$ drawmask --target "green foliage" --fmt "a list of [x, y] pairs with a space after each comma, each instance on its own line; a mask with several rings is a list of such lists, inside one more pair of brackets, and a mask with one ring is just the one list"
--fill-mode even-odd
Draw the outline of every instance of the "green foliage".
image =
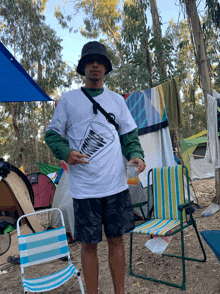
[[206, 4], [208, 15], [208, 16], [212, 21], [215, 24], [216, 28], [220, 28], [220, 5], [218, 0], [206, 0]]
[[206, 121], [206, 110], [204, 106], [204, 98], [201, 93], [200, 86], [200, 81], [199, 74], [197, 68], [195, 59], [194, 52], [191, 42], [191, 37], [188, 28], [187, 22], [185, 21], [176, 24], [171, 20], [167, 29], [166, 33], [166, 37], [172, 39], [174, 49], [171, 57], [173, 61], [171, 69], [172, 75], [179, 76], [180, 86], [182, 101], [183, 116], [185, 121], [184, 127], [179, 132], [181, 137], [186, 138], [190, 136], [206, 129], [207, 128]]
[[[0, 18], [0, 23], [4, 24], [0, 33], [0, 39], [12, 52], [23, 67], [38, 84], [50, 97], [57, 96], [57, 88], [61, 91], [70, 86], [74, 73], [71, 67], [66, 64], [62, 59], [62, 53], [61, 39], [57, 37], [55, 31], [45, 24], [45, 17], [41, 14], [45, 8], [46, 0], [0, 0], [1, 13]], [[19, 167], [21, 164], [26, 163], [27, 172], [33, 171], [33, 168], [37, 169], [36, 159], [46, 163], [49, 159], [46, 150], [46, 145], [43, 143], [46, 124], [43, 114], [43, 109], [39, 103], [31, 102], [33, 103], [17, 103], [3, 104], [5, 110], [4, 115], [0, 122], [1, 137], [3, 135], [1, 146], [1, 153], [8, 155], [11, 163]], [[54, 107], [51, 103], [47, 103], [46, 108], [46, 119], [51, 119]], [[11, 122], [6, 127], [3, 127], [4, 119]]]
[[[179, 132], [181, 138], [187, 138], [192, 135], [196, 134], [203, 131], [207, 129], [207, 121], [206, 110], [203, 103], [202, 105], [203, 100], [202, 96], [202, 94], [198, 94], [197, 97], [196, 102], [190, 102], [188, 106], [189, 106], [189, 118], [188, 115], [187, 106], [185, 101], [182, 102], [183, 115], [185, 124], [184, 128], [180, 129]], [[191, 133], [189, 133], [189, 122], [191, 129]], [[202, 98], [202, 99], [200, 99], [198, 98]], [[189, 119], [190, 116], [190, 121]]]
[[[171, 21], [164, 37], [160, 37], [158, 31], [149, 27], [146, 11], [150, 8], [149, 0], [123, 0], [123, 11], [119, 10], [119, 0], [83, 0], [81, 1], [66, 1], [66, 7], [69, 14], [64, 14], [60, 7], [56, 6], [55, 15], [63, 28], [68, 28], [70, 32], [79, 29], [82, 35], [88, 39], [99, 39], [107, 48], [108, 54], [113, 66], [113, 71], [105, 77], [105, 86], [112, 90], [122, 94], [128, 93], [156, 86], [175, 76], [179, 77], [185, 125], [180, 131], [181, 137], [187, 137], [206, 129], [206, 111], [204, 105], [204, 101], [201, 91], [200, 76], [195, 58], [191, 35], [186, 20], [177, 24]], [[43, 14], [47, 0], [0, 0], [0, 39], [13, 53], [25, 69], [45, 92], [52, 97], [58, 97], [61, 92], [71, 85], [72, 80], [81, 85], [84, 79], [62, 60], [62, 53], [61, 39], [57, 37], [55, 31], [45, 24], [45, 18]], [[28, 173], [37, 170], [36, 161], [37, 155], [40, 162], [48, 162], [48, 157], [44, 137], [45, 124], [42, 105], [38, 102], [26, 103], [14, 104], [13, 113], [11, 108], [4, 104], [0, 108], [0, 157], [8, 154], [11, 163], [19, 167], [21, 163], [20, 153], [21, 148], [18, 142], [13, 119], [15, 120], [22, 139], [24, 156]], [[206, 0], [207, 9], [201, 20], [206, 45], [207, 57], [214, 89], [220, 93], [220, 84], [219, 39], [213, 23], [218, 27], [218, 19], [219, 7], [216, 0]], [[83, 25], [79, 28], [73, 27], [73, 20], [79, 11], [84, 12]], [[48, 122], [51, 118], [54, 110], [54, 103], [46, 103], [46, 115]], [[163, 75], [161, 71], [162, 65], [166, 66], [167, 76]], [[59, 164], [53, 158], [51, 164]], [[179, 1], [184, 4], [184, 0]]]

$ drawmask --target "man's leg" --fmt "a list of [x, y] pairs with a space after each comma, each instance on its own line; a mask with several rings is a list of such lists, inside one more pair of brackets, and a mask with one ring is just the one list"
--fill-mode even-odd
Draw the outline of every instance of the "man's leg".
[[97, 244], [83, 244], [82, 242], [81, 249], [81, 259], [83, 271], [85, 282], [86, 284], [87, 294], [97, 294], [98, 292], [98, 265], [97, 248]]
[[107, 238], [109, 250], [109, 263], [113, 282], [115, 293], [116, 294], [124, 294], [124, 286], [125, 266], [125, 254], [123, 241], [123, 237], [121, 235], [120, 237], [112, 238]]
[[81, 243], [81, 260], [83, 272], [87, 290], [87, 294], [98, 294], [98, 266], [97, 247], [97, 243], [102, 242], [102, 202], [100, 198], [88, 198], [86, 199], [74, 199], [74, 205], [75, 227], [74, 236], [77, 241]]

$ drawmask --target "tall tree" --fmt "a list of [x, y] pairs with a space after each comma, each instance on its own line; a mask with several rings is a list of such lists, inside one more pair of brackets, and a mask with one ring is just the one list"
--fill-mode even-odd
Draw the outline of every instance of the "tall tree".
[[147, 25], [146, 9], [149, 7], [148, 1], [144, 0], [124, 0], [123, 12], [124, 10], [122, 29], [123, 47], [126, 57], [127, 62], [133, 70], [131, 73], [132, 85], [130, 91], [144, 89], [148, 87], [153, 87], [153, 80], [152, 63], [150, 53], [150, 46], [149, 42], [150, 34], [150, 29]]
[[152, 18], [153, 26], [153, 33], [155, 41], [155, 51], [157, 62], [158, 68], [160, 72], [160, 82], [163, 82], [167, 77], [167, 73], [164, 55], [163, 46], [163, 41], [161, 27], [161, 23], [159, 19], [157, 4], [156, 0], [150, 0], [150, 5]]
[[[154, 35], [155, 43], [155, 53], [157, 62], [157, 66], [159, 70], [160, 83], [164, 82], [167, 78], [167, 73], [163, 49], [163, 43], [161, 27], [161, 23], [159, 19], [159, 17], [156, 0], [150, 0], [151, 11], [152, 17]], [[174, 129], [175, 130], [170, 130], [170, 134], [172, 142], [173, 150], [177, 150], [176, 155], [181, 162], [183, 163], [180, 145], [178, 130]]]
[[[111, 90], [114, 83], [117, 92], [121, 92], [121, 90], [126, 88], [129, 83], [129, 79], [128, 68], [125, 61], [125, 57], [123, 48], [121, 45], [121, 34], [120, 30], [119, 23], [121, 19], [121, 12], [119, 8], [118, 9], [119, 1], [117, 0], [108, 0], [104, 1], [100, 0], [84, 0], [79, 2], [67, 3], [68, 7], [73, 6], [71, 7], [76, 13], [79, 11], [83, 11], [86, 16], [83, 20], [84, 25], [79, 28], [80, 31], [83, 36], [90, 39], [102, 38], [100, 41], [106, 45], [109, 54], [112, 59], [112, 63], [114, 68], [114, 74], [111, 79], [107, 76], [106, 82]], [[55, 14], [58, 19], [63, 27], [69, 27], [71, 31], [72, 16], [70, 15], [65, 16], [61, 11], [59, 5], [56, 8]]]
[[215, 24], [216, 28], [220, 28], [220, 5], [218, 0], [206, 0], [206, 5], [209, 18], [211, 18], [213, 23]]
[[[207, 110], [207, 94], [212, 94], [211, 85], [211, 81], [209, 69], [207, 59], [204, 37], [201, 26], [201, 23], [199, 18], [197, 9], [196, 0], [179, 0], [184, 3], [189, 22], [189, 29], [192, 30], [193, 44], [195, 48], [195, 56], [199, 70], [203, 92], [204, 94], [205, 104]], [[215, 181], [216, 195], [215, 202], [220, 203], [220, 168], [215, 168]], [[212, 3], [214, 6], [218, 3], [216, 1], [212, 1]], [[206, 0], [206, 3], [211, 2]]]
[[193, 45], [195, 49], [195, 58], [198, 66], [201, 79], [201, 82], [205, 100], [205, 104], [207, 107], [207, 94], [212, 94], [211, 87], [211, 82], [209, 70], [205, 45], [204, 37], [197, 9], [197, 5], [196, 0], [182, 0], [182, 1], [185, 5], [185, 9], [188, 17], [189, 27], [190, 31], [192, 31], [192, 39]]
[[[62, 59], [61, 50], [62, 52], [61, 39], [57, 37], [55, 31], [45, 24], [45, 17], [41, 14], [45, 6], [46, 0], [37, 1], [27, 0], [0, 0], [1, 10], [0, 22], [4, 24], [0, 33], [0, 37], [2, 41], [7, 47], [11, 48], [15, 56], [20, 62], [23, 67], [38, 84], [48, 95], [53, 96], [53, 94], [58, 88], [67, 87], [72, 83], [72, 70]], [[26, 126], [26, 118], [29, 114], [25, 111], [21, 113], [21, 104], [26, 109], [31, 112], [33, 118], [37, 104], [33, 103], [33, 109], [29, 108], [27, 103], [21, 103], [17, 104], [11, 104], [7, 106], [7, 110], [12, 117], [12, 120], [19, 147], [20, 159], [20, 164], [24, 165], [28, 161], [25, 157], [25, 145], [27, 149], [27, 142], [36, 145], [36, 141], [29, 141], [23, 133], [22, 137], [20, 134], [29, 129]], [[46, 110], [45, 104], [42, 109], [44, 112], [44, 116], [43, 124], [45, 129], [47, 125]], [[36, 140], [39, 136], [44, 134], [39, 134], [40, 128], [36, 132]], [[47, 162], [51, 162], [49, 152]]]

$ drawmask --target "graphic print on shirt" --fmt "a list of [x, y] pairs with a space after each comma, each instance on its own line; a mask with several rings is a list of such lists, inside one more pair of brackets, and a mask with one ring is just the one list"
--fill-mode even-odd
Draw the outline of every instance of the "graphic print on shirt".
[[92, 121], [87, 128], [84, 137], [81, 141], [79, 147], [79, 152], [80, 152], [89, 156], [90, 156], [89, 160], [87, 161], [90, 161], [101, 152], [114, 142], [115, 138], [115, 137], [112, 131], [105, 125], [99, 122]]

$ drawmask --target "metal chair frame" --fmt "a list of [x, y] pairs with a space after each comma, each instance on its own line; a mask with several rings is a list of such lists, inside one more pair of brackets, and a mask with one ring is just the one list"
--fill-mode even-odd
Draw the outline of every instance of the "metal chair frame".
[[[17, 231], [19, 248], [20, 260], [21, 276], [24, 293], [34, 292], [38, 292], [51, 291], [59, 287], [65, 283], [68, 279], [74, 276], [78, 278], [80, 289], [82, 294], [84, 294], [84, 291], [79, 271], [74, 267], [71, 260], [67, 240], [65, 226], [63, 215], [60, 209], [56, 208], [52, 208], [41, 211], [39, 211], [23, 215], [17, 220]], [[26, 235], [21, 235], [20, 232], [19, 222], [24, 218], [34, 215], [47, 212], [52, 212], [54, 211], [58, 211], [61, 217], [62, 227], [58, 228]], [[24, 268], [38, 264], [44, 263], [50, 261], [57, 260], [64, 257], [68, 259], [68, 266], [62, 270], [56, 272], [50, 275], [33, 279], [25, 279]]]
[[[177, 206], [180, 213], [180, 225], [176, 228], [170, 233], [165, 233], [164, 236], [170, 236], [175, 234], [179, 232], [181, 233], [181, 255], [162, 254], [166, 256], [174, 257], [182, 259], [182, 283], [180, 284], [173, 283], [166, 281], [134, 273], [132, 267], [132, 250], [134, 230], [138, 230], [138, 226], [132, 231], [130, 233], [130, 275], [145, 279], [156, 282], [179, 288], [185, 291], [186, 287], [185, 284], [186, 280], [185, 267], [185, 260], [189, 260], [193, 261], [204, 262], [206, 261], [206, 255], [200, 237], [197, 227], [195, 219], [194, 219], [190, 208], [193, 204], [193, 201], [190, 201], [189, 181], [187, 168], [184, 166], [180, 166], [182, 169], [182, 175], [185, 169], [185, 174], [187, 179], [187, 183], [188, 201]], [[195, 230], [199, 243], [201, 249], [203, 254], [203, 259], [198, 259], [185, 256], [184, 249], [184, 229], [192, 225]], [[152, 220], [149, 216], [149, 200], [148, 202], [148, 213], [147, 220], [145, 224], [151, 220]], [[148, 173], [148, 181], [149, 183], [150, 175], [154, 169], [151, 169]], [[185, 191], [184, 182], [182, 180], [183, 186], [184, 200], [185, 198]], [[185, 211], [186, 221], [183, 220], [184, 211]], [[148, 198], [149, 196], [149, 189], [148, 187]], [[153, 189], [154, 187], [154, 183], [153, 181]], [[154, 209], [155, 212], [155, 206]]]

